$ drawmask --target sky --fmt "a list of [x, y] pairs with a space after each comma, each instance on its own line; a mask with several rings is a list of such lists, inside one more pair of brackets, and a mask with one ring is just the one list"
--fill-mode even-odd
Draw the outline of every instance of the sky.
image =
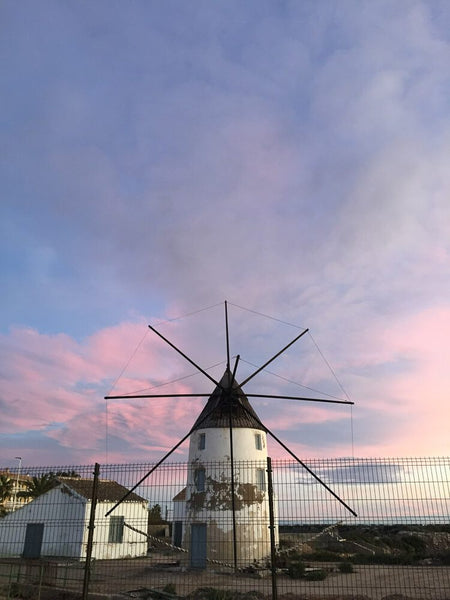
[[[228, 310], [232, 364], [240, 356], [236, 378], [242, 381], [306, 328], [310, 331], [243, 388], [247, 392], [351, 399], [353, 406], [252, 398], [253, 406], [267, 427], [300, 457], [370, 457], [445, 456], [449, 455], [450, 237], [450, 69], [450, 7], [446, 1], [260, 0], [129, 1], [3, 0], [0, 4], [0, 179], [1, 183], [0, 410], [0, 467], [32, 466], [157, 461], [187, 434], [204, 404], [205, 398], [105, 400], [104, 396], [161, 389], [168, 393], [210, 393], [215, 385], [147, 326], [152, 325], [217, 381], [226, 365], [225, 300]], [[186, 444], [172, 455], [173, 460], [186, 460]], [[284, 451], [272, 440], [269, 453], [281, 457]]]

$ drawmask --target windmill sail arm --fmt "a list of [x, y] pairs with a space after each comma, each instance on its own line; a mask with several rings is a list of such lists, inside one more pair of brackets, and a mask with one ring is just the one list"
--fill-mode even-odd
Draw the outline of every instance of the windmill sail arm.
[[105, 517], [109, 516], [119, 505], [123, 503], [130, 494], [135, 491], [137, 487], [143, 483], [175, 450], [185, 441], [187, 440], [194, 430], [194, 426], [197, 426], [204, 422], [211, 414], [214, 410], [214, 407], [212, 410], [207, 412], [189, 431], [171, 450], [152, 467], [150, 471], [149, 471], [130, 489], [127, 492], [106, 514], [105, 512]]
[[202, 373], [204, 375], [217, 386], [222, 389], [222, 386], [214, 379], [203, 369], [198, 365], [177, 347], [160, 333], [156, 329], [150, 325], [147, 326], [162, 339], [177, 352], [186, 360]]
[[[321, 480], [319, 476], [302, 461], [272, 432], [263, 424], [259, 418], [255, 415], [257, 420], [265, 431], [287, 451], [303, 468], [335, 498], [352, 514], [357, 518], [357, 513], [343, 500], [323, 481]], [[247, 412], [249, 412], [245, 406], [241, 407]]]
[[245, 395], [248, 397], [263, 398], [284, 399], [289, 400], [295, 400], [313, 402], [338, 403], [339, 404], [354, 405], [354, 402], [350, 401], [341, 400], [335, 399], [311, 398], [307, 397], [289, 396], [281, 395], [275, 395], [252, 393], [246, 393]]
[[266, 362], [244, 381], [241, 383], [241, 387], [242, 387], [257, 375], [261, 371], [265, 368], [279, 356], [283, 353], [299, 339], [309, 331], [309, 329], [306, 329], [301, 333], [288, 344]]
[[232, 375], [230, 379], [230, 383], [229, 387], [230, 391], [231, 391], [233, 384], [234, 380], [235, 382], [235, 377], [238, 365], [240, 359], [240, 355], [237, 355], [236, 358], [234, 367]]
[[212, 394], [208, 393], [183, 393], [181, 394], [156, 394], [134, 395], [128, 395], [106, 396], [104, 398], [105, 400], [118, 399], [128, 399], [151, 398], [174, 398], [197, 397], [208, 397]]

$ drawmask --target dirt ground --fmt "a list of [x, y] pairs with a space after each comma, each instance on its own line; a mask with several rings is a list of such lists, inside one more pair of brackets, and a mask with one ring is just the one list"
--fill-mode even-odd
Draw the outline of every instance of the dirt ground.
[[[302, 598], [328, 598], [335, 600], [339, 598], [367, 598], [373, 600], [408, 598], [432, 600], [450, 600], [450, 567], [421, 566], [417, 567], [355, 565], [353, 573], [340, 573], [336, 566], [328, 563], [317, 563], [313, 567], [331, 570], [324, 581], [293, 580], [286, 575], [277, 575], [277, 589], [279, 597]], [[258, 575], [254, 574], [235, 573], [230, 570], [215, 568], [211, 568], [204, 571], [183, 571], [173, 566], [164, 566], [160, 564], [151, 564], [134, 560], [112, 569], [110, 565], [97, 565], [92, 581], [92, 590], [103, 592], [128, 592], [141, 588], [162, 589], [169, 584], [173, 585], [178, 595], [185, 596], [200, 588], [209, 588], [233, 590], [243, 593], [255, 591], [268, 597], [272, 597], [272, 581], [270, 572], [264, 571]]]
[[[247, 596], [253, 600], [257, 597], [272, 598], [272, 581], [270, 572], [264, 571], [256, 574], [244, 573], [235, 573], [230, 569], [214, 566], [200, 571], [184, 570], [172, 559], [168, 560], [161, 556], [156, 561], [154, 556], [118, 561], [95, 561], [91, 573], [89, 598], [149, 598], [144, 590], [163, 590], [167, 585], [179, 596], [187, 596], [202, 588], [212, 588], [216, 590], [234, 590], [242, 600]], [[331, 563], [315, 563], [312, 567], [329, 571], [327, 578], [322, 581], [309, 581], [302, 579], [292, 579], [284, 574], [277, 575], [277, 593], [280, 600], [400, 600], [404, 599], [425, 600], [450, 600], [450, 567], [428, 566], [408, 566], [354, 565], [354, 573], [342, 573]], [[84, 570], [83, 562], [50, 562], [46, 568], [21, 570], [20, 581], [30, 584], [31, 591], [42, 587], [41, 600], [68, 600], [77, 597], [71, 592], [81, 592], [83, 586]], [[218, 592], [209, 596], [209, 600], [225, 600]], [[14, 573], [14, 581], [19, 581]], [[197, 596], [191, 600], [200, 600]]]

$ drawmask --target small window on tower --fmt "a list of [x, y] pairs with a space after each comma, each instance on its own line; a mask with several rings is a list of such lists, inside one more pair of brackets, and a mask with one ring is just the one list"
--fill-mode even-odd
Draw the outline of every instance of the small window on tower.
[[266, 491], [265, 473], [264, 469], [257, 469], [256, 474], [256, 485], [257, 489], [261, 491]]
[[194, 478], [196, 491], [200, 492], [205, 491], [205, 469], [201, 468], [195, 470]]
[[198, 448], [200, 450], [204, 450], [206, 446], [206, 435], [205, 433], [201, 433], [200, 435], [199, 433]]
[[257, 433], [256, 435], [255, 433], [255, 445], [257, 450], [262, 450], [262, 438], [261, 434]]

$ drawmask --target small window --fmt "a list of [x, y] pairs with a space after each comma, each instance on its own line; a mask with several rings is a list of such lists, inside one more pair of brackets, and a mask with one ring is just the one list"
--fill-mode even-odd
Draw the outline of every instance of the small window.
[[256, 435], [255, 433], [255, 446], [257, 450], [262, 450], [262, 438], [261, 434], [257, 433]]
[[206, 446], [206, 435], [205, 433], [201, 433], [200, 435], [199, 433], [198, 445], [198, 449], [200, 450], [204, 450]]
[[261, 491], [266, 491], [265, 473], [264, 469], [257, 469], [256, 474], [256, 483], [257, 489]]
[[123, 541], [124, 523], [124, 516], [114, 516], [110, 518], [109, 534], [108, 543], [120, 543]]
[[205, 469], [201, 468], [195, 470], [194, 478], [196, 491], [205, 491]]

